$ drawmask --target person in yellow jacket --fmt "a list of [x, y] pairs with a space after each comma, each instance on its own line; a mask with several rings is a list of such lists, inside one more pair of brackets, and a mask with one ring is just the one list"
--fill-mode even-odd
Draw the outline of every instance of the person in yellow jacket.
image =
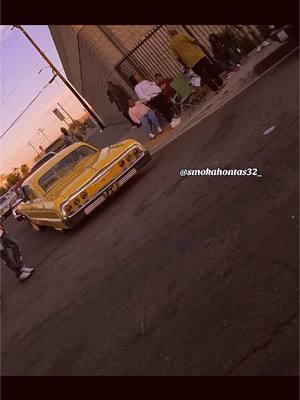
[[171, 38], [169, 45], [171, 50], [177, 59], [185, 68], [189, 68], [196, 74], [201, 77], [202, 81], [216, 93], [218, 93], [223, 88], [225, 84], [217, 72], [215, 67], [206, 56], [202, 49], [202, 45], [197, 40], [186, 33], [178, 32], [175, 27], [171, 26], [167, 28]]

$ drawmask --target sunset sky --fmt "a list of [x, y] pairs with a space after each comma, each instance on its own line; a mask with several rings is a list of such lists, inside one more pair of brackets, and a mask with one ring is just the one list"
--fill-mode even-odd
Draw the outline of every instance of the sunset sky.
[[[16, 28], [11, 31], [11, 26], [0, 26], [0, 81], [1, 125], [0, 130], [1, 136], [6, 130], [39, 92], [49, 81], [53, 75], [50, 68], [46, 68], [39, 74], [40, 70], [48, 65], [47, 64], [22, 33]], [[84, 113], [83, 107], [74, 96], [57, 77], [41, 94], [28, 110], [6, 134], [0, 141], [0, 174], [9, 173], [14, 168], [33, 159], [37, 154], [28, 144], [29, 139], [37, 150], [39, 145], [46, 147], [49, 143], [45, 137], [37, 133], [38, 128], [42, 128], [51, 141], [60, 135], [59, 128], [67, 125], [57, 119], [52, 110], [57, 107], [57, 101], [76, 119]], [[26, 30], [61, 72], [65, 74], [49, 30], [47, 25], [23, 26]]]

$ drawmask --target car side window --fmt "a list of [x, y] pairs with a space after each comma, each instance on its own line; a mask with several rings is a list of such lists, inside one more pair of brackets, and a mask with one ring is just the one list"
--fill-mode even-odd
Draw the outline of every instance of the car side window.
[[31, 187], [29, 186], [24, 186], [23, 189], [28, 197], [30, 201], [33, 201], [36, 197]]

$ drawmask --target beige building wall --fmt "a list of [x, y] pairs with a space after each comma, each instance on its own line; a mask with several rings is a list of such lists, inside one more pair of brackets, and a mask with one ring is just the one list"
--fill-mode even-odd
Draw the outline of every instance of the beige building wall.
[[107, 29], [108, 27], [114, 35], [122, 42], [124, 46], [128, 49], [132, 48], [138, 41], [142, 40], [145, 35], [156, 26], [154, 25], [107, 25]]
[[153, 25], [142, 26], [136, 25], [106, 25], [112, 35], [120, 45], [121, 50], [105, 35], [97, 25], [50, 25], [49, 28], [66, 73], [67, 77], [70, 81], [80, 93], [90, 104], [106, 125], [126, 121], [115, 105], [110, 102], [106, 94], [108, 80], [121, 84], [133, 97], [135, 96], [132, 90], [114, 69], [114, 64], [118, 62], [123, 55], [122, 50], [128, 50], [132, 47], [148, 32], [153, 28]]

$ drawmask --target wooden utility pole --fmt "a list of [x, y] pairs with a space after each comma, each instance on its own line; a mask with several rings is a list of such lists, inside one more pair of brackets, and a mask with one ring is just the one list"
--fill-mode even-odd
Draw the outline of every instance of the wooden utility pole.
[[39, 53], [44, 59], [47, 63], [52, 69], [54, 73], [58, 76], [79, 101], [95, 120], [101, 129], [105, 127], [101, 120], [99, 118], [86, 102], [79, 94], [71, 84], [69, 81], [64, 78], [64, 77], [50, 60], [46, 55], [39, 47], [21, 25], [13, 25], [13, 26], [21, 31], [33, 46]]

